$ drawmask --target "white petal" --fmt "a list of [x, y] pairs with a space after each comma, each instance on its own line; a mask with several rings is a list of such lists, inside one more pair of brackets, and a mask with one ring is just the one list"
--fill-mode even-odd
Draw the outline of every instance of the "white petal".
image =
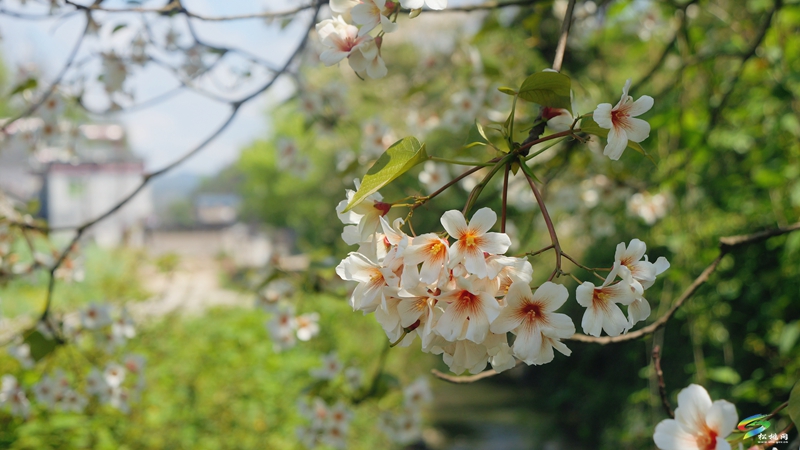
[[377, 57], [370, 61], [366, 68], [368, 76], [371, 78], [376, 79], [382, 78], [387, 75], [388, 71], [382, 58], [379, 54]]
[[565, 314], [557, 313], [552, 313], [548, 315], [548, 324], [542, 328], [543, 334], [555, 338], [570, 338], [575, 332], [575, 326], [571, 318]]
[[703, 433], [706, 421], [706, 415], [711, 407], [712, 403], [710, 396], [704, 388], [696, 384], [692, 384], [682, 390], [678, 395], [678, 406], [675, 410], [675, 420], [680, 424], [683, 429], [692, 434], [699, 435]]
[[465, 233], [467, 229], [466, 221], [462, 213], [457, 210], [450, 210], [444, 213], [440, 221], [443, 226], [450, 236], [457, 239]]
[[497, 221], [497, 214], [492, 209], [485, 207], [477, 211], [472, 217], [469, 225], [471, 229], [475, 231], [475, 233], [479, 235], [487, 233]]
[[625, 130], [611, 127], [608, 134], [608, 142], [604, 150], [603, 154], [607, 156], [612, 160], [618, 160], [625, 149], [627, 145], [627, 135]]
[[655, 261], [654, 265], [656, 269], [656, 275], [658, 275], [662, 273], [667, 270], [670, 266], [669, 262], [664, 257], [660, 257]]
[[670, 419], [661, 421], [656, 427], [653, 438], [657, 447], [662, 450], [699, 450], [696, 443], [695, 437], [683, 430], [676, 420]]
[[627, 125], [625, 130], [628, 140], [635, 142], [641, 142], [648, 138], [651, 128], [649, 123], [643, 120], [635, 118], [626, 118]]
[[434, 10], [441, 10], [446, 8], [447, 4], [447, 0], [425, 0], [425, 2], [429, 8], [430, 8]]
[[581, 323], [584, 333], [597, 337], [599, 337], [601, 334], [603, 326], [603, 318], [599, 315], [595, 309], [591, 308], [587, 308], [582, 319], [582, 323]]
[[561, 307], [566, 301], [569, 295], [565, 286], [554, 283], [548, 281], [542, 284], [533, 295], [533, 299], [542, 303], [545, 307], [545, 311], [550, 312], [554, 311]]
[[593, 113], [593, 119], [601, 128], [610, 129], [612, 128], [612, 124], [611, 115], [612, 105], [609, 103], [603, 103], [598, 105]]
[[491, 333], [506, 333], [518, 327], [522, 322], [522, 318], [518, 316], [512, 308], [508, 306], [506, 306], [495, 320], [491, 323], [490, 327]]
[[636, 100], [629, 108], [627, 112], [631, 117], [635, 117], [640, 115], [648, 111], [653, 107], [654, 101], [652, 97], [645, 95]]
[[724, 439], [734, 430], [738, 421], [738, 415], [735, 406], [731, 403], [725, 400], [718, 400], [713, 402], [706, 416], [706, 422], [709, 428], [717, 432], [718, 436]]
[[480, 250], [493, 255], [503, 254], [507, 251], [511, 244], [511, 241], [508, 235], [504, 233], [499, 233], [491, 232], [485, 234], [481, 237]]

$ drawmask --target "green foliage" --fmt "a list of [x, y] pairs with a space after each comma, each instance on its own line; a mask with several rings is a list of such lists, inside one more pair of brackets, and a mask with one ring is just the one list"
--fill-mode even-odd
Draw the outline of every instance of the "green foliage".
[[417, 165], [427, 160], [424, 144], [421, 144], [415, 137], [408, 137], [397, 142], [388, 148], [366, 173], [359, 188], [344, 210], [345, 213], [360, 203], [368, 196], [374, 193]]
[[[151, 324], [144, 324], [125, 350], [145, 357], [146, 386], [140, 399], [132, 401], [130, 415], [124, 415], [111, 407], [91, 402], [85, 415], [44, 411], [35, 406], [32, 418], [26, 422], [12, 418], [6, 411], [0, 411], [0, 447], [14, 449], [161, 449], [165, 448], [208, 449], [236, 448], [241, 449], [300, 449], [294, 429], [306, 423], [297, 412], [298, 397], [313, 381], [308, 371], [320, 365], [320, 355], [335, 350], [345, 365], [363, 368], [368, 379], [376, 368], [375, 360], [385, 345], [385, 335], [378, 325], [352, 313], [350, 306], [338, 296], [300, 295], [298, 308], [321, 312], [321, 336], [284, 352], [276, 353], [264, 327], [265, 313], [249, 309], [218, 309], [196, 318], [170, 316]], [[402, 402], [402, 393], [386, 374], [379, 385], [387, 395], [370, 398], [360, 404], [351, 425], [348, 449], [392, 448], [385, 436], [376, 429], [374, 419], [381, 411], [396, 410]], [[411, 349], [393, 349], [388, 358], [387, 371], [398, 375], [403, 383], [409, 383], [430, 364], [426, 357]], [[89, 362], [73, 345], [58, 348], [48, 367], [72, 367], [79, 387], [89, 368]], [[0, 355], [0, 367], [19, 367], [8, 355]]]
[[791, 392], [789, 400], [789, 403], [787, 407], [788, 413], [795, 425], [795, 427], [800, 427], [800, 382], [797, 382]]
[[571, 97], [570, 98], [571, 87], [570, 78], [563, 74], [552, 72], [539, 72], [531, 75], [524, 80], [518, 92], [519, 98], [528, 101], [533, 102], [545, 107], [560, 108], [565, 109], [572, 112]]

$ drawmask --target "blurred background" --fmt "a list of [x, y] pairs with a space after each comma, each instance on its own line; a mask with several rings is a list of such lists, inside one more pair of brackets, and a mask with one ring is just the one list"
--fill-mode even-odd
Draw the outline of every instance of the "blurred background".
[[[305, 448], [297, 429], [308, 422], [297, 403], [318, 394], [331, 404], [344, 396], [354, 411], [345, 448], [518, 449], [651, 449], [654, 426], [665, 417], [650, 356], [653, 345], [661, 346], [664, 377], [671, 399], [690, 382], [705, 386], [713, 398], [734, 402], [741, 418], [768, 413], [787, 399], [800, 371], [800, 233], [780, 236], [733, 251], [665, 328], [643, 339], [606, 346], [570, 342], [573, 354], [543, 366], [522, 366], [474, 384], [451, 384], [430, 376], [430, 369], [448, 370], [439, 357], [422, 353], [417, 345], [387, 350], [387, 338], [377, 321], [352, 312], [347, 300], [353, 286], [338, 279], [333, 267], [353, 249], [341, 241], [342, 224], [333, 217], [336, 204], [390, 144], [409, 135], [425, 143], [430, 156], [486, 161], [496, 154], [486, 146], [471, 146], [476, 120], [487, 128], [505, 121], [512, 103], [497, 87], [516, 87], [530, 74], [551, 66], [567, 1], [527, 1], [474, 11], [424, 12], [412, 21], [401, 13], [398, 32], [385, 35], [382, 51], [389, 73], [385, 78], [360, 80], [347, 65], [324, 67], [317, 58], [322, 48], [315, 33], [288, 74], [248, 104], [207, 148], [151, 182], [117, 212], [88, 229], [55, 275], [51, 312], [66, 324], [91, 305], [105, 304], [135, 324], [135, 336], [113, 345], [96, 336], [77, 336], [75, 344], [36, 350], [31, 365], [18, 350], [44, 308], [51, 282], [47, 270], [74, 235], [70, 229], [98, 217], [138, 187], [143, 176], [180, 158], [226, 120], [229, 100], [253, 91], [287, 60], [313, 20], [312, 8], [276, 20], [204, 21], [160, 13], [97, 14], [100, 30], [82, 47], [55, 94], [57, 122], [39, 113], [14, 122], [0, 144], [0, 217], [50, 226], [49, 232], [0, 223], [0, 341], [10, 350], [0, 353], [0, 370], [30, 387], [58, 368], [77, 386], [91, 369], [136, 354], [146, 361], [125, 408], [92, 400], [78, 413], [47, 408], [33, 401], [28, 419], [0, 409], [0, 449], [93, 448]], [[650, 261], [664, 255], [672, 266], [647, 293], [656, 319], [719, 253], [718, 238], [795, 224], [800, 214], [800, 3], [780, 0], [578, 1], [562, 72], [572, 77], [575, 113], [591, 113], [599, 102], [616, 103], [626, 79], [632, 79], [631, 96], [652, 95], [656, 106], [643, 117], [652, 125], [644, 156], [628, 148], [619, 162], [602, 156], [602, 141], [565, 141], [532, 160], [564, 248], [588, 267], [608, 267], [616, 245], [637, 238], [647, 243]], [[0, 116], [17, 117], [56, 76], [87, 22], [82, 14], [49, 16], [50, 2], [0, 2], [3, 70], [0, 79]], [[549, 236], [521, 173], [509, 180], [509, 232], [517, 255], [549, 245]], [[403, 408], [403, 388], [426, 376], [434, 398], [425, 406], [418, 434], [398, 445], [375, 418]], [[425, 163], [380, 191], [390, 201], [429, 193], [463, 170]], [[278, 315], [273, 304], [290, 305], [297, 315], [319, 313], [319, 335], [291, 346], [278, 343], [264, 324]], [[412, 216], [417, 234], [438, 230], [442, 211], [461, 208], [478, 179], [468, 177]], [[310, 373], [333, 350], [344, 365], [362, 371], [365, 389], [363, 398], [337, 380], [321, 386]], [[185, 2], [188, 11], [221, 16], [290, 9], [294, 2]], [[119, 89], [109, 92], [112, 75], [103, 65], [112, 53], [127, 65]], [[496, 178], [476, 203], [499, 210], [502, 181]], [[535, 286], [547, 279], [553, 264], [548, 256], [532, 259]], [[520, 142], [539, 107], [517, 105]], [[583, 311], [572, 295], [563, 309], [578, 324]], [[109, 7], [163, 6], [163, 2], [108, 2]], [[783, 430], [789, 418], [779, 418], [772, 426]], [[451, 10], [479, 2], [452, 2]], [[572, 293], [577, 283], [560, 279]], [[317, 21], [331, 16], [324, 5]], [[60, 133], [45, 130], [54, 122]]]

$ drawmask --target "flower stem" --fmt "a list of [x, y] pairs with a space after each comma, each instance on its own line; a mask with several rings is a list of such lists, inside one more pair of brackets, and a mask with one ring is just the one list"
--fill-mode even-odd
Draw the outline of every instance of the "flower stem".
[[562, 255], [563, 255], [553, 223], [545, 204], [541, 193], [536, 186], [533, 180], [533, 174], [530, 168], [521, 161], [520, 166], [525, 174], [530, 186], [539, 206], [549, 233], [552, 245], [555, 251], [556, 257], [556, 266], [548, 281], [552, 281], [555, 276], [561, 272]]

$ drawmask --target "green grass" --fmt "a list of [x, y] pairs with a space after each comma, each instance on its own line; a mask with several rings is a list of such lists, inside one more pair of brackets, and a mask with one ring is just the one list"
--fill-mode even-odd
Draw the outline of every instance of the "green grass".
[[[277, 354], [264, 327], [267, 314], [255, 309], [216, 309], [194, 318], [169, 316], [140, 328], [139, 334], [124, 351], [143, 354], [147, 358], [146, 373], [147, 386], [140, 401], [133, 404], [131, 414], [126, 416], [107, 406], [91, 404], [85, 414], [48, 413], [35, 408], [31, 418], [26, 423], [0, 411], [0, 448], [25, 449], [75, 449], [79, 448], [116, 449], [164, 448], [175, 449], [299, 449], [295, 429], [305, 422], [297, 413], [297, 403], [304, 389], [315, 383], [307, 372], [320, 364], [321, 355], [335, 349], [346, 367], [354, 365], [364, 369], [368, 378], [376, 370], [378, 357], [386, 344], [386, 337], [373, 318], [354, 313], [342, 296], [302, 295], [301, 311], [320, 311], [322, 332], [318, 337]], [[348, 449], [393, 448], [376, 426], [379, 411], [397, 409], [403, 400], [400, 390], [396, 387], [380, 398], [371, 398], [358, 406], [350, 430]], [[37, 380], [44, 367], [63, 367], [80, 386], [89, 368], [88, 359], [102, 366], [107, 358], [91, 348], [70, 346], [58, 349], [51, 359], [42, 361], [35, 370], [23, 372], [9, 356], [0, 355], [0, 367], [9, 368], [29, 386]], [[386, 370], [407, 384], [430, 367], [431, 361], [415, 347], [404, 349], [398, 348], [390, 350]], [[334, 383], [322, 394], [329, 398], [349, 394]]]
[[[128, 249], [105, 249], [94, 246], [90, 246], [82, 250], [79, 264], [83, 266], [85, 277], [83, 281], [58, 281], [54, 290], [53, 307], [54, 311], [72, 311], [90, 302], [120, 301], [143, 300], [149, 296], [139, 281], [137, 268], [145, 260], [143, 253]], [[0, 288], [0, 311], [3, 317], [12, 318], [22, 315], [35, 314], [42, 310], [46, 298], [48, 275], [45, 271], [41, 270], [23, 278], [16, 278]]]

